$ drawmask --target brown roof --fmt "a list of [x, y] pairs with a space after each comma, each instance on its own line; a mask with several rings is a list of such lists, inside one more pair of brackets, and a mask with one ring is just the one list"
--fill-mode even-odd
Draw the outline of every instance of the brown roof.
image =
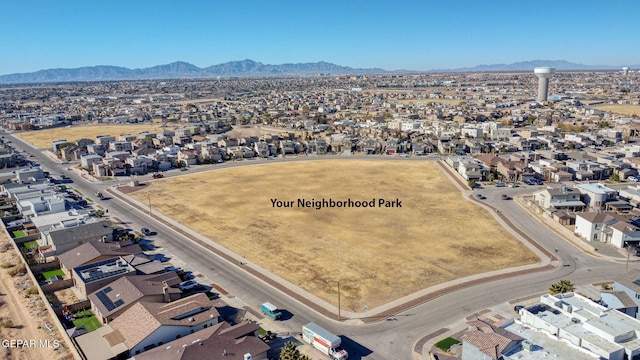
[[614, 281], [624, 286], [638, 294], [640, 293], [640, 269], [634, 269], [620, 275], [614, 279]]
[[477, 347], [480, 351], [494, 359], [498, 359], [501, 355], [503, 351], [505, 351], [513, 341], [520, 341], [524, 340], [523, 338], [506, 330], [492, 325], [481, 320], [475, 320], [468, 323], [471, 328], [462, 335], [461, 339]]
[[[194, 327], [212, 319], [219, 317], [219, 313], [206, 295], [202, 293], [198, 293], [185, 298], [168, 303], [139, 302], [133, 305], [117, 318], [110, 323], [114, 330], [120, 331], [124, 336], [126, 344], [130, 350], [162, 326], [185, 327]], [[201, 311], [186, 317], [182, 316], [187, 313], [200, 309]]]
[[[175, 272], [168, 272], [163, 274], [153, 275], [133, 275], [125, 276], [107, 285], [88, 295], [88, 298], [100, 312], [103, 317], [108, 317], [111, 313], [119, 311], [130, 306], [137, 301], [146, 296], [160, 295], [163, 294], [164, 281], [168, 287], [169, 294], [178, 294], [182, 292], [178, 289], [170, 286], [178, 284], [181, 280]], [[102, 292], [106, 298], [115, 304], [118, 300], [122, 300], [122, 304], [110, 310], [106, 306], [98, 296], [98, 292]]]
[[162, 345], [158, 347], [135, 356], [136, 360], [198, 360], [202, 359], [215, 360], [243, 360], [246, 353], [250, 353], [255, 357], [266, 352], [270, 347], [256, 337], [251, 336], [259, 326], [254, 323], [245, 322], [232, 326], [225, 322], [213, 326]]
[[577, 214], [577, 216], [582, 218], [592, 223], [601, 223], [608, 222], [612, 220], [625, 221], [624, 217], [613, 212], [582, 212]]
[[138, 244], [134, 244], [126, 246], [122, 246], [120, 242], [103, 243], [105, 242], [87, 242], [57, 256], [61, 264], [68, 269], [72, 269], [79, 266], [92, 263], [92, 262], [100, 257], [108, 256], [109, 257], [116, 257], [124, 255], [140, 253], [143, 251]]

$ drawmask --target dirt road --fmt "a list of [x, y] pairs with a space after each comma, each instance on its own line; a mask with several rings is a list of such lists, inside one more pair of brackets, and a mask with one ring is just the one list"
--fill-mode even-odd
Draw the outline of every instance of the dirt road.
[[[74, 359], [71, 355], [57, 330], [53, 325], [54, 321], [46, 309], [44, 302], [37, 294], [28, 296], [25, 294], [25, 290], [33, 285], [28, 275], [14, 276], [9, 275], [9, 271], [16, 268], [21, 262], [19, 254], [14, 250], [5, 234], [0, 231], [0, 358], [12, 360], [23, 360]], [[52, 330], [48, 330], [46, 324], [50, 326]], [[15, 266], [8, 267], [9, 263]]]

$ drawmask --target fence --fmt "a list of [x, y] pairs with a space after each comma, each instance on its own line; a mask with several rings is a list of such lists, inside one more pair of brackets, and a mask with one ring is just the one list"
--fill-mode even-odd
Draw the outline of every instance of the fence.
[[30, 266], [31, 270], [34, 274], [36, 274], [47, 271], [58, 269], [62, 266], [61, 265], [58, 259], [45, 263], [42, 263], [34, 264]]
[[[41, 298], [44, 302], [47, 309], [49, 311], [53, 318], [54, 325], [66, 345], [66, 347], [76, 359], [82, 359], [79, 353], [72, 340], [71, 340], [61, 322], [58, 320], [57, 315], [54, 310], [49, 303], [49, 301], [46, 296], [46, 295], [39, 286], [37, 286], [38, 292]], [[3, 226], [3, 230], [13, 246], [16, 252], [20, 255], [20, 251], [18, 246], [12, 239], [12, 238], [5, 228]], [[33, 284], [38, 284], [38, 282], [31, 269], [32, 268], [27, 267], [28, 270], [28, 275], [31, 280]], [[26, 266], [29, 266], [21, 255], [20, 258]]]
[[88, 300], [84, 300], [73, 304], [67, 305], [57, 308], [54, 309], [54, 313], [55, 312], [57, 316], [61, 316], [65, 310], [69, 310], [72, 314], [79, 311], [83, 311], [91, 308], [91, 302]]
[[57, 291], [63, 289], [72, 287], [74, 283], [73, 279], [65, 279], [63, 280], [59, 280], [49, 284], [45, 284], [41, 286], [42, 291], [46, 293], [49, 293]]

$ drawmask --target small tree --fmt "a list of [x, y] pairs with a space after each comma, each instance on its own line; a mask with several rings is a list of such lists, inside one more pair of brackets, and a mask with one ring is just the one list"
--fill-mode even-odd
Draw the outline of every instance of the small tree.
[[557, 283], [552, 284], [550, 288], [549, 289], [551, 295], [561, 294], [569, 292], [573, 292], [574, 288], [574, 284], [569, 280], [562, 280]]
[[294, 342], [288, 341], [290, 342], [285, 343], [283, 347], [281, 348], [280, 355], [279, 355], [281, 360], [298, 360], [300, 356], [300, 354]]
[[468, 186], [472, 189], [476, 187], [477, 183], [473, 180], [468, 180]]

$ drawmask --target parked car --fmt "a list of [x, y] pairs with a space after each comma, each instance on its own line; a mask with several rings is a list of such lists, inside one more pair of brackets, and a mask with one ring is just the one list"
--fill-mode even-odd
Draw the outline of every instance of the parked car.
[[193, 280], [189, 280], [178, 284], [178, 288], [183, 291], [185, 290], [189, 290], [194, 289], [200, 287], [200, 284]]
[[629, 181], [638, 182], [640, 180], [639, 178], [634, 176], [631, 176], [627, 178]]
[[164, 176], [163, 174], [159, 173], [154, 173], [152, 176], [152, 178], [156, 179], [161, 178], [165, 177]]
[[508, 186], [512, 188], [516, 188], [519, 186], [515, 183], [512, 183]]
[[141, 233], [146, 236], [147, 236], [151, 235], [151, 231], [148, 228], [144, 227], [142, 228], [141, 229]]
[[497, 187], [505, 187], [506, 185], [506, 183], [504, 182], [499, 182], [494, 185]]
[[476, 198], [481, 200], [485, 198], [482, 194], [476, 194]]
[[508, 200], [511, 198], [506, 194], [502, 194], [501, 197], [503, 200]]

